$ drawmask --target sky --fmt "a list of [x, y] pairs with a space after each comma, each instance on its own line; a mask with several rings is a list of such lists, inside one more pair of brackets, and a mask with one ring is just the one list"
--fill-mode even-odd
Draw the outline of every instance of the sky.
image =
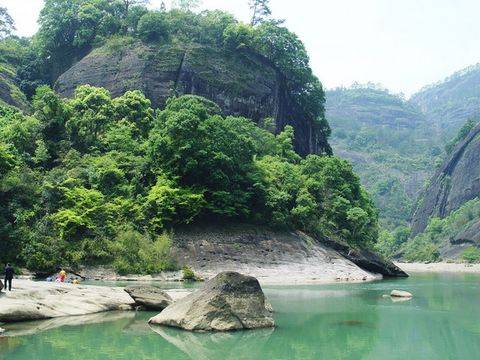
[[[404, 93], [407, 97], [424, 86], [441, 80], [458, 70], [480, 62], [480, 23], [477, 18], [480, 13], [480, 1], [476, 0], [270, 0], [274, 17], [286, 20], [285, 25], [299, 36], [306, 46], [310, 56], [312, 69], [326, 88], [349, 86], [354, 82], [363, 83], [371, 82], [380, 84], [395, 93]], [[30, 36], [39, 28], [36, 22], [43, 0], [0, 0], [0, 6], [6, 6], [16, 22], [18, 35]], [[242, 21], [249, 21], [248, 0], [203, 0], [201, 9], [222, 9], [234, 14]], [[159, 7], [161, 0], [151, 0], [151, 8]]]

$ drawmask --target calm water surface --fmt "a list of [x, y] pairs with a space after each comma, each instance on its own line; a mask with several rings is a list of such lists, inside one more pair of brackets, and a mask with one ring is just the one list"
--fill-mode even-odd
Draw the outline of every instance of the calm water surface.
[[[7, 327], [10, 334], [15, 336], [0, 338], [0, 359], [16, 360], [55, 359], [83, 360], [100, 359], [283, 359], [480, 359], [480, 275], [418, 274], [408, 279], [370, 283], [282, 287], [265, 287], [265, 291], [275, 309], [276, 329], [232, 333], [200, 334], [162, 328], [150, 329], [146, 323], [147, 319], [156, 313], [119, 312], [12, 325]], [[415, 296], [411, 301], [395, 302], [381, 296], [394, 288], [403, 289], [413, 292]]]

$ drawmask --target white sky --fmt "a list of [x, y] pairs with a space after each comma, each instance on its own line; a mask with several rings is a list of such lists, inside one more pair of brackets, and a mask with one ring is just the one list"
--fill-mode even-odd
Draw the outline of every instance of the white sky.
[[[325, 87], [348, 86], [355, 81], [363, 83], [370, 81], [381, 84], [395, 92], [404, 92], [407, 96], [428, 84], [439, 80], [464, 67], [480, 62], [480, 0], [271, 0], [274, 17], [287, 19], [286, 25], [303, 40], [310, 54], [312, 68]], [[36, 19], [43, 4], [43, 0], [0, 0], [0, 6], [6, 6], [14, 19], [20, 35], [32, 35], [37, 29]], [[202, 8], [227, 10], [242, 20], [248, 20], [248, 0], [204, 0]], [[162, 0], [151, 0], [151, 7], [158, 7]]]

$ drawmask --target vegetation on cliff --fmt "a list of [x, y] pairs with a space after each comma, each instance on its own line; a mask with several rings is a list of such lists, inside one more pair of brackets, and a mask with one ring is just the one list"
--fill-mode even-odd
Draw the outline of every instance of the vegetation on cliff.
[[240, 24], [230, 15], [216, 10], [196, 14], [188, 10], [188, 2], [170, 11], [149, 11], [141, 6], [127, 6], [121, 1], [91, 0], [46, 0], [40, 19], [40, 30], [30, 41], [9, 36], [0, 47], [3, 62], [16, 69], [18, 84], [33, 101], [29, 113], [7, 105], [0, 107], [0, 261], [12, 261], [36, 270], [49, 270], [59, 265], [112, 264], [120, 272], [153, 272], [174, 267], [168, 255], [172, 240], [168, 234], [177, 226], [193, 222], [232, 220], [263, 224], [288, 229], [298, 229], [347, 242], [355, 246], [372, 247], [377, 238], [377, 212], [348, 162], [332, 156], [310, 155], [302, 159], [295, 151], [293, 145], [294, 129], [287, 125], [277, 134], [272, 133], [269, 119], [260, 122], [260, 126], [245, 117], [225, 116], [217, 104], [200, 96], [188, 95], [171, 97], [162, 109], [153, 109], [150, 101], [139, 91], [128, 91], [115, 99], [107, 89], [86, 85], [78, 87], [71, 99], [63, 99], [49, 86], [62, 71], [93, 48], [102, 43], [126, 44], [129, 40], [159, 43], [194, 42], [216, 47], [226, 52], [244, 52], [266, 61], [282, 74], [296, 106], [311, 119], [323, 138], [325, 153], [330, 153], [327, 140], [330, 130], [324, 116], [324, 95], [320, 82], [312, 73], [304, 46], [293, 33], [258, 14], [253, 25]]
[[[428, 225], [424, 232], [417, 235], [411, 240], [396, 248], [405, 260], [409, 261], [437, 261], [441, 259], [443, 254], [448, 259], [465, 260], [471, 262], [478, 261], [480, 257], [475, 257], [478, 253], [478, 229], [480, 218], [480, 200], [476, 198], [465, 203], [458, 209], [454, 211], [444, 218], [434, 217], [430, 218]], [[455, 245], [460, 245], [456, 250]]]
[[105, 89], [83, 86], [78, 88], [73, 99], [60, 99], [49, 87], [40, 87], [33, 99], [34, 115], [26, 115], [12, 108], [3, 107], [0, 119], [2, 177], [0, 183], [1, 210], [2, 260], [13, 259], [35, 269], [48, 269], [60, 263], [71, 264], [113, 263], [121, 271], [149, 272], [171, 267], [167, 257], [169, 241], [165, 234], [177, 225], [198, 221], [233, 219], [288, 228], [295, 228], [348, 241], [353, 245], [372, 246], [377, 236], [376, 211], [348, 163], [335, 157], [311, 155], [302, 160], [294, 151], [292, 145], [293, 129], [287, 126], [277, 137], [246, 118], [221, 116], [217, 105], [203, 98], [191, 96], [170, 99], [163, 111], [153, 111], [149, 101], [138, 91], [129, 92], [113, 100]]

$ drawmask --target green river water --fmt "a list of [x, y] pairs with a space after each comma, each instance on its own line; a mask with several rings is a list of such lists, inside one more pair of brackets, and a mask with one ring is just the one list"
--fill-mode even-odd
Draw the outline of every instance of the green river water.
[[[461, 274], [416, 274], [408, 279], [381, 281], [369, 283], [278, 287], [264, 287], [265, 292], [275, 309], [275, 318], [277, 325], [276, 329], [228, 333], [191, 333], [173, 329], [155, 328], [156, 332], [147, 326], [146, 320], [155, 313], [118, 312], [92, 315], [84, 317], [64, 318], [5, 326], [11, 336], [0, 337], [0, 359], [17, 360], [54, 360], [127, 359], [131, 360], [150, 359], [387, 359], [480, 359], [480, 276]], [[409, 290], [415, 295], [413, 299], [403, 302], [394, 302], [389, 298], [381, 297], [394, 288]]]

